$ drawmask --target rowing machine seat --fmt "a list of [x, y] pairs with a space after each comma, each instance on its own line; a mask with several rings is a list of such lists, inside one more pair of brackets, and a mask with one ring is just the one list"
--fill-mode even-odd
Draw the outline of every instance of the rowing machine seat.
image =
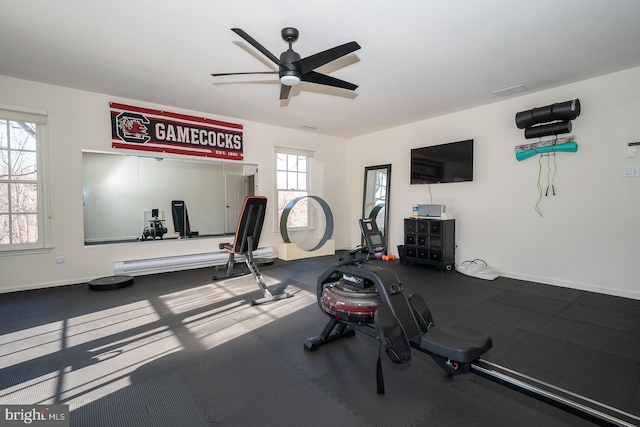
[[477, 359], [492, 347], [492, 342], [490, 334], [456, 324], [432, 326], [428, 332], [420, 336], [417, 345], [420, 350], [430, 354], [444, 357], [455, 361], [464, 363], [473, 361]]

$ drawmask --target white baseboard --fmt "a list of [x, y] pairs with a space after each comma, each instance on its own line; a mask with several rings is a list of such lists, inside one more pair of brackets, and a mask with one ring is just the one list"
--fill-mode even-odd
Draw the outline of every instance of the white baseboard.
[[570, 282], [552, 278], [529, 275], [503, 271], [496, 271], [497, 274], [504, 277], [556, 286], [573, 289], [597, 293], [616, 296], [633, 299], [640, 300], [640, 293], [617, 289], [607, 288], [595, 285], [576, 282]]

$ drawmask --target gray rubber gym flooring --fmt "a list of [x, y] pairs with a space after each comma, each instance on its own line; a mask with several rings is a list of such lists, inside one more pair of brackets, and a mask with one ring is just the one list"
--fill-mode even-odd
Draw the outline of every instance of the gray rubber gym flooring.
[[[213, 268], [136, 277], [133, 286], [112, 291], [91, 291], [86, 284], [0, 295], [0, 404], [69, 404], [72, 426], [351, 426], [589, 426], [590, 422], [475, 375], [448, 377], [427, 355], [414, 351], [412, 360], [406, 365], [394, 365], [383, 355], [386, 394], [376, 394], [377, 341], [361, 334], [333, 342], [312, 353], [303, 349], [304, 339], [319, 334], [329, 318], [317, 306], [315, 291], [317, 278], [338, 256], [286, 262], [282, 261], [260, 268], [269, 288], [296, 294], [293, 298], [253, 307], [248, 302], [262, 295], [251, 276], [212, 282]], [[426, 300], [437, 324], [455, 322], [491, 333], [494, 346], [483, 358], [630, 413], [640, 417], [640, 301], [503, 278], [487, 281], [429, 268], [374, 261], [395, 270], [408, 293], [419, 293]]]

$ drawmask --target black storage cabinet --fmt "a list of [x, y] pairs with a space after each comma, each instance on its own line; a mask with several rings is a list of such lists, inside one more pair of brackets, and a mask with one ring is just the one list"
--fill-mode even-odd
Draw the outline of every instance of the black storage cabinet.
[[455, 219], [442, 220], [440, 219], [404, 218], [404, 264], [417, 263], [429, 265], [436, 267], [444, 271], [453, 269], [455, 264]]

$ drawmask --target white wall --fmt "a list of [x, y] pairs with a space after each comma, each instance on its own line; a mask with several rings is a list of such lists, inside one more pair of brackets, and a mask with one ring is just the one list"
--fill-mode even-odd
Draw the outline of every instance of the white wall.
[[[310, 193], [323, 197], [331, 206], [337, 223], [334, 235], [336, 246], [349, 246], [347, 227], [339, 222], [349, 216], [344, 192], [331, 191], [346, 182], [346, 156], [334, 154], [344, 149], [345, 140], [316, 134], [241, 121], [200, 112], [187, 111], [169, 106], [154, 105], [136, 101], [0, 76], [0, 104], [48, 111], [48, 179], [50, 191], [52, 250], [32, 254], [14, 254], [0, 253], [0, 292], [84, 282], [99, 277], [113, 275], [113, 261], [218, 251], [218, 243], [229, 239], [199, 239], [146, 242], [85, 247], [83, 233], [82, 150], [112, 151], [109, 109], [109, 101], [194, 115], [201, 115], [244, 125], [244, 162], [258, 164], [258, 192], [271, 200], [261, 240], [261, 246], [276, 246], [282, 241], [275, 223], [274, 204], [274, 145], [314, 151], [314, 178]], [[65, 256], [64, 264], [55, 264], [55, 252], [63, 252]]]
[[[505, 276], [636, 298], [640, 298], [640, 178], [623, 178], [624, 165], [640, 165], [640, 158], [626, 159], [626, 144], [640, 140], [640, 67], [598, 78], [356, 138], [346, 140], [244, 121], [245, 161], [259, 165], [258, 192], [275, 201], [273, 146], [283, 146], [314, 151], [314, 180], [310, 193], [321, 196], [331, 205], [336, 223], [333, 237], [337, 248], [349, 248], [360, 242], [356, 223], [361, 214], [363, 167], [391, 163], [390, 248], [402, 243], [402, 218], [410, 215], [413, 203], [429, 203], [428, 186], [409, 186], [409, 149], [470, 138], [475, 139], [475, 181], [468, 183], [431, 185], [434, 203], [443, 203], [457, 218], [457, 262], [480, 257]], [[222, 239], [200, 239], [90, 247], [83, 246], [82, 173], [82, 149], [110, 151], [109, 101], [192, 114], [204, 114], [0, 76], [0, 103], [48, 111], [49, 175], [53, 249], [33, 255], [0, 255], [0, 292], [75, 283], [113, 274], [113, 261], [213, 251]], [[579, 146], [579, 152], [557, 154], [556, 196], [542, 198], [542, 218], [536, 212], [538, 165], [537, 158], [516, 162], [513, 147], [528, 142], [513, 121], [516, 112], [576, 98], [582, 101], [582, 115], [572, 123]], [[273, 209], [269, 208], [260, 244], [276, 246], [280, 239]], [[55, 252], [64, 252], [66, 260], [64, 264], [55, 264]], [[214, 118], [235, 122], [240, 121], [206, 114]]]
[[[410, 216], [412, 204], [430, 203], [429, 186], [409, 184], [409, 151], [413, 148], [474, 138], [475, 142], [475, 175], [474, 182], [430, 185], [434, 203], [443, 204], [456, 217], [457, 263], [481, 257], [494, 269], [504, 276], [640, 299], [640, 178], [623, 178], [625, 165], [639, 165], [640, 158], [626, 159], [627, 143], [640, 141], [640, 67], [546, 91], [506, 100], [493, 104], [355, 138], [349, 141], [349, 180], [359, 184], [350, 188], [350, 199], [361, 200], [363, 167], [392, 162], [390, 217], [390, 247], [395, 254], [403, 239], [402, 218]], [[515, 159], [514, 147], [534, 140], [526, 140], [522, 130], [517, 129], [514, 119], [516, 112], [577, 98], [582, 102], [582, 113], [573, 123], [573, 134], [578, 138], [578, 153], [557, 153], [556, 196], [543, 197], [540, 208], [544, 216], [539, 216], [534, 209], [538, 197], [537, 182], [539, 169], [538, 156], [519, 162]], [[360, 214], [361, 206], [353, 204], [350, 215], [354, 224]], [[351, 242], [356, 243], [359, 238], [355, 226], [351, 231]], [[543, 185], [546, 190], [546, 172], [543, 172]]]

